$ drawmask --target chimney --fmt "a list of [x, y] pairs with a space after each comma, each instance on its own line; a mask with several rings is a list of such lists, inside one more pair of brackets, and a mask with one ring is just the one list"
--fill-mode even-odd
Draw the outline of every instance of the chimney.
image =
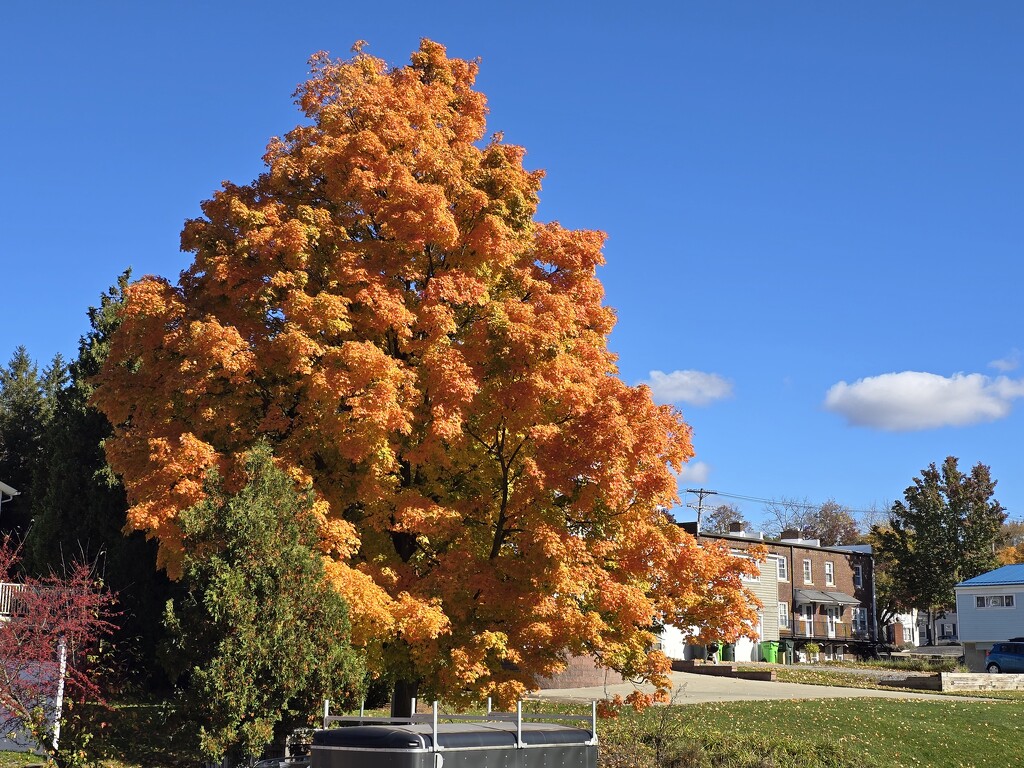
[[744, 529], [742, 523], [738, 522], [730, 522], [728, 529], [730, 534], [743, 535]]
[[801, 533], [798, 529], [789, 528], [782, 531], [780, 538], [783, 540], [801, 540], [802, 538]]

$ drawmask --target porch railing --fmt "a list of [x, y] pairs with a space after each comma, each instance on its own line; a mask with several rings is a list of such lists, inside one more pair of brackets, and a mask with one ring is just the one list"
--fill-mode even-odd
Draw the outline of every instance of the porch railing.
[[0, 620], [4, 620], [10, 617], [14, 613], [17, 608], [17, 603], [16, 596], [24, 588], [21, 584], [6, 582], [0, 582]]
[[800, 617], [795, 617], [788, 628], [780, 628], [781, 634], [797, 638], [834, 639], [849, 640], [865, 640], [870, 639], [870, 634], [867, 628], [862, 628], [836, 621], [830, 631], [828, 619], [822, 618], [816, 618], [810, 622]]

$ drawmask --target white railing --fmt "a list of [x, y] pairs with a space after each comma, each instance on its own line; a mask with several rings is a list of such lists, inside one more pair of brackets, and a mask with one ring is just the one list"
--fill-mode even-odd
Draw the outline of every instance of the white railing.
[[[522, 701], [518, 702], [516, 712], [504, 713], [492, 711], [490, 698], [487, 702], [487, 714], [480, 716], [441, 713], [437, 701], [433, 702], [431, 713], [421, 714], [413, 714], [408, 717], [392, 717], [370, 716], [364, 714], [361, 706], [359, 716], [338, 716], [330, 714], [330, 701], [325, 699], [323, 709], [323, 728], [329, 728], [333, 722], [344, 725], [383, 724], [429, 724], [431, 728], [431, 751], [440, 751], [444, 749], [438, 743], [438, 720], [465, 722], [480, 721], [502, 721], [516, 724], [516, 748], [524, 747], [522, 722], [587, 721], [592, 725], [590, 730], [591, 738], [587, 743], [591, 745], [597, 744], [597, 702], [591, 702], [591, 715], [539, 714], [524, 714]], [[416, 712], [416, 699], [412, 699], [412, 711]]]
[[0, 621], [9, 618], [13, 613], [16, 607], [16, 595], [25, 587], [21, 584], [5, 582], [0, 582]]

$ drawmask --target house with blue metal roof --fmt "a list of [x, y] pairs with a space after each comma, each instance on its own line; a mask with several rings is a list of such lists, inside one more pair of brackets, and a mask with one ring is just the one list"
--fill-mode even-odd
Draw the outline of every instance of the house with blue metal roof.
[[985, 654], [997, 642], [1024, 635], [1024, 563], [1004, 566], [964, 581], [955, 586], [957, 612], [959, 619], [959, 632], [967, 665], [971, 671], [985, 671]]

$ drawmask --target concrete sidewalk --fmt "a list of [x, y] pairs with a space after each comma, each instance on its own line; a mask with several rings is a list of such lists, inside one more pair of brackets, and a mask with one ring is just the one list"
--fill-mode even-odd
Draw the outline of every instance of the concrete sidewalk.
[[[942, 700], [946, 701], [983, 700], [971, 697], [952, 697], [925, 693], [837, 687], [780, 682], [756, 681], [672, 671], [674, 703], [683, 704], [730, 701], [855, 698], [880, 698]], [[613, 685], [563, 689], [548, 689], [532, 694], [529, 698], [537, 699], [587, 701], [598, 700], [617, 694], [625, 696], [637, 689], [651, 692], [655, 689], [650, 685], [612, 684]]]

